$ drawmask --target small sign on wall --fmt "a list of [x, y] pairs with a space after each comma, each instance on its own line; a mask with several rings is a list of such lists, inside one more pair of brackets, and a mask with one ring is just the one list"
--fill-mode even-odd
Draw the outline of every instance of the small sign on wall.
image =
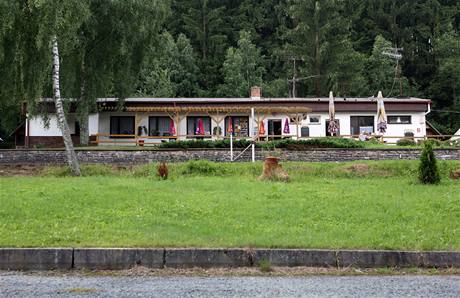
[[421, 131], [421, 129], [419, 128], [417, 128], [417, 133], [420, 133]]

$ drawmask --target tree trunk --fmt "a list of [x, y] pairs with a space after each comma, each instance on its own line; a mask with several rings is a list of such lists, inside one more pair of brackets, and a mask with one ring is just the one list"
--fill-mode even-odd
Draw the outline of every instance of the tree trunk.
[[80, 145], [88, 146], [89, 144], [89, 109], [86, 96], [85, 89], [85, 85], [84, 72], [82, 75], [82, 80], [80, 88], [80, 92], [79, 109], [78, 118], [80, 126]]
[[67, 121], [65, 115], [62, 101], [60, 91], [60, 87], [59, 70], [60, 66], [59, 57], [58, 44], [57, 37], [53, 35], [52, 44], [53, 73], [53, 84], [54, 98], [56, 110], [56, 115], [60, 130], [62, 134], [67, 156], [67, 161], [73, 175], [76, 176], [81, 176], [80, 168], [75, 151], [73, 145]]

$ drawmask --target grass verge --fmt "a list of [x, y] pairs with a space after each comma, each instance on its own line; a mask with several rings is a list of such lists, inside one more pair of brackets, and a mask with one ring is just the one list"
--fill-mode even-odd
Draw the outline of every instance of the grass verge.
[[205, 162], [170, 165], [170, 179], [162, 181], [155, 177], [155, 165], [136, 167], [121, 167], [84, 166], [83, 171], [86, 177], [77, 178], [67, 177], [64, 168], [48, 168], [45, 177], [0, 177], [0, 247], [164, 247], [260, 247], [395, 249], [420, 250], [460, 250], [460, 183], [447, 178], [449, 170], [460, 167], [460, 162], [440, 162], [443, 182], [436, 186], [426, 186], [415, 183], [417, 162], [391, 161], [336, 164], [304, 163], [288, 163], [284, 165], [292, 179], [292, 183], [272, 183], [259, 181], [262, 164], [217, 164]]

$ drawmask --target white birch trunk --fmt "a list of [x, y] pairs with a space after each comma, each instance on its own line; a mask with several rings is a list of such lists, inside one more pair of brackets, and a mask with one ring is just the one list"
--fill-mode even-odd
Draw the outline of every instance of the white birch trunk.
[[58, 44], [57, 37], [53, 35], [52, 44], [53, 73], [53, 84], [54, 98], [56, 110], [56, 114], [60, 130], [62, 134], [67, 156], [67, 161], [73, 175], [76, 176], [81, 176], [80, 168], [74, 148], [64, 110], [60, 92], [60, 87], [59, 70], [60, 66], [59, 57]]

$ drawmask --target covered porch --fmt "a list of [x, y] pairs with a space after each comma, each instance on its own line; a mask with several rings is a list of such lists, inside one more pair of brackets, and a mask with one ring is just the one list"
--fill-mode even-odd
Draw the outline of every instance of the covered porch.
[[215, 105], [203, 106], [154, 106], [144, 105], [142, 106], [127, 106], [121, 112], [114, 107], [103, 107], [97, 116], [98, 132], [92, 136], [93, 144], [98, 145], [138, 145], [143, 146], [154, 145], [164, 142], [199, 139], [206, 140], [220, 140], [229, 138], [255, 140], [269, 140], [287, 138], [300, 139], [302, 123], [311, 111], [308, 107], [259, 107]]

